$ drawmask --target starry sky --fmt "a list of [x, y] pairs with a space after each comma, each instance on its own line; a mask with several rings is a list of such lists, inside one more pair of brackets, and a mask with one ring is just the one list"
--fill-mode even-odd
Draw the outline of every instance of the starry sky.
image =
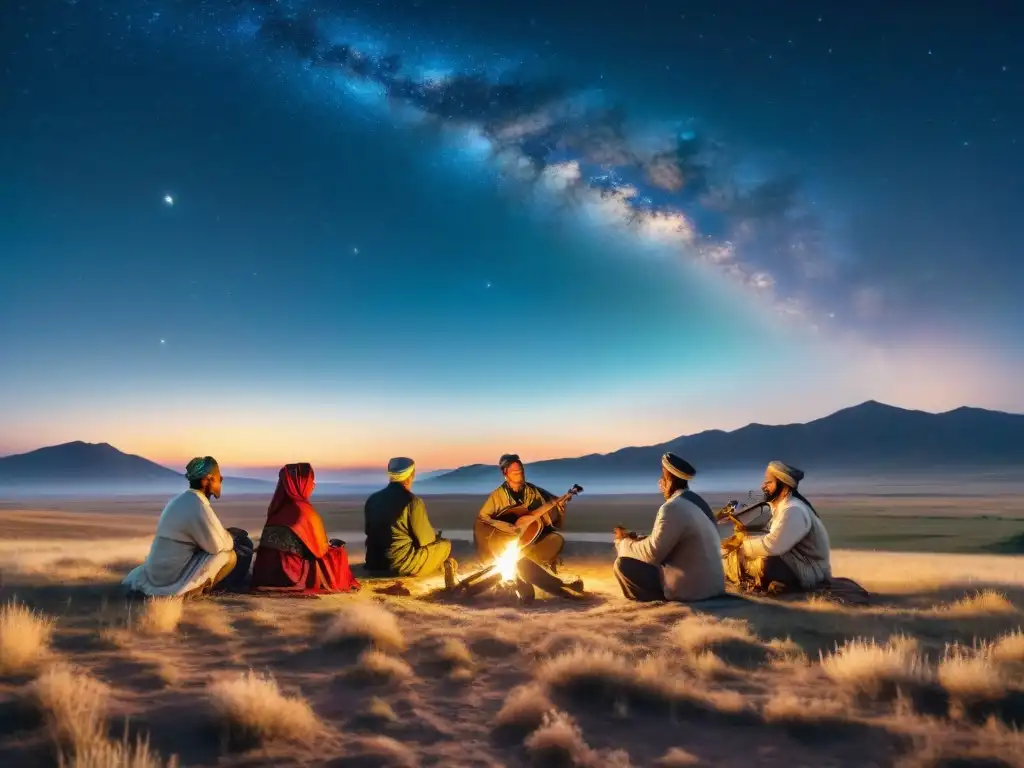
[[213, 453], [228, 467], [269, 467], [303, 459], [330, 468], [377, 467], [391, 455], [413, 455], [425, 469], [492, 461], [507, 450], [535, 460], [656, 442], [703, 429], [805, 421], [869, 398], [930, 411], [972, 405], [1024, 412], [1021, 288], [1024, 284], [1024, 55], [1015, 37], [1024, 13], [1011, 2], [715, 2], [607, 0], [597, 4], [452, 0], [259, 0], [11, 0], [0, 11], [0, 454], [76, 439], [103, 441], [176, 467], [194, 454]]

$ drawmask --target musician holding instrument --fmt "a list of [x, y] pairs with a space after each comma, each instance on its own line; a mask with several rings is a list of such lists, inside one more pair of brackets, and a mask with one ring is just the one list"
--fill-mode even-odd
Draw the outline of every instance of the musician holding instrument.
[[810, 589], [826, 584], [831, 580], [830, 543], [827, 531], [813, 506], [797, 489], [805, 472], [779, 461], [772, 461], [767, 467], [762, 490], [772, 515], [765, 532], [755, 536], [742, 525], [736, 527], [736, 532], [721, 543], [727, 579], [732, 583], [771, 593]]
[[615, 528], [615, 544], [617, 558], [612, 569], [625, 598], [638, 601], [696, 601], [719, 596], [725, 592], [725, 580], [720, 552], [720, 540], [711, 509], [704, 499], [689, 489], [689, 481], [697, 474], [692, 465], [673, 453], [665, 453], [662, 458], [662, 471], [658, 486], [666, 502], [659, 508], [650, 536], [640, 536], [621, 527]]
[[518, 454], [503, 454], [499, 460], [499, 466], [504, 476], [504, 482], [490, 494], [482, 506], [474, 525], [474, 543], [478, 556], [484, 561], [498, 557], [511, 541], [518, 539], [522, 548], [522, 555], [555, 571], [565, 540], [558, 532], [564, 521], [565, 508], [568, 500], [582, 489], [576, 486], [562, 497], [556, 497], [546, 490], [526, 481], [524, 466]]

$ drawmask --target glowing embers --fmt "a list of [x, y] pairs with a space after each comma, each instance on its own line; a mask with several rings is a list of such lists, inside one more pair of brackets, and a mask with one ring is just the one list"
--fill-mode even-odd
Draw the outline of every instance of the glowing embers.
[[527, 561], [522, 558], [518, 540], [512, 540], [493, 562], [464, 578], [453, 587], [443, 591], [447, 596], [459, 598], [474, 598], [488, 595], [502, 602], [510, 601], [519, 604], [529, 604], [534, 601], [536, 594], [533, 585], [520, 577], [520, 564]]

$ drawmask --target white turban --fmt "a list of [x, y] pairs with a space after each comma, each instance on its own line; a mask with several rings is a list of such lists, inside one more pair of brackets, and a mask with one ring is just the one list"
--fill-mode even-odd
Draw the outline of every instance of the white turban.
[[795, 489], [804, 476], [804, 471], [786, 464], [780, 461], [771, 461], [767, 468], [768, 472], [785, 484]]
[[411, 458], [403, 457], [391, 458], [388, 463], [387, 470], [389, 478], [392, 482], [403, 482], [413, 475], [415, 468], [415, 463]]
[[677, 478], [688, 481], [693, 479], [697, 471], [690, 464], [680, 457], [670, 452], [664, 454], [662, 458], [662, 465], [664, 469]]

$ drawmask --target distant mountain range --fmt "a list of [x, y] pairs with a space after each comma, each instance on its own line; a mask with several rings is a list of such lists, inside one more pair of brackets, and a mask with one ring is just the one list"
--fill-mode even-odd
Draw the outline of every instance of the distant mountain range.
[[[540, 484], [550, 484], [552, 492], [559, 490], [555, 483], [595, 483], [595, 490], [608, 482], [619, 484], [630, 478], [649, 478], [658, 473], [661, 454], [670, 451], [681, 455], [697, 468], [698, 474], [761, 471], [769, 460], [780, 459], [810, 472], [826, 473], [833, 476], [908, 472], [923, 476], [937, 471], [1017, 469], [1024, 467], [1024, 416], [968, 407], [937, 414], [905, 409], [869, 401], [804, 424], [775, 425], [752, 424], [733, 431], [710, 430], [643, 447], [628, 447], [609, 453], [528, 463], [528, 477]], [[495, 486], [502, 480], [496, 465], [467, 465], [423, 483], [433, 492], [459, 488]]]
[[[76, 441], [42, 448], [29, 452], [0, 458], [0, 491], [60, 492], [64, 490], [75, 491], [103, 490], [125, 492], [163, 492], [186, 488], [184, 475], [140, 456], [124, 453], [108, 443], [90, 443]], [[273, 489], [273, 483], [260, 479], [227, 477], [224, 482], [231, 488], [243, 492], [259, 492]]]
[[[845, 476], [910, 473], [920, 476], [971, 471], [1021, 470], [1024, 466], [1024, 416], [966, 407], [939, 414], [904, 409], [870, 401], [807, 423], [771, 426], [754, 423], [730, 432], [711, 430], [649, 446], [624, 448], [611, 453], [542, 461], [527, 464], [529, 478], [557, 492], [559, 484], [580, 483], [594, 491], [624, 489], [632, 482], [646, 489], [659, 471], [660, 456], [667, 451], [675, 452], [694, 464], [702, 478], [715, 473], [760, 472], [771, 459], [780, 459], [812, 473]], [[94, 444], [77, 441], [0, 458], [0, 493], [169, 493], [184, 487], [184, 475], [145, 458], [121, 452], [107, 443]], [[475, 464], [448, 471], [422, 474], [418, 488], [426, 493], [476, 492], [492, 488], [502, 481], [496, 465]], [[263, 479], [228, 477], [225, 490], [234, 493], [270, 493], [275, 482]], [[322, 492], [361, 492], [380, 485], [367, 479], [358, 485], [323, 483]]]

